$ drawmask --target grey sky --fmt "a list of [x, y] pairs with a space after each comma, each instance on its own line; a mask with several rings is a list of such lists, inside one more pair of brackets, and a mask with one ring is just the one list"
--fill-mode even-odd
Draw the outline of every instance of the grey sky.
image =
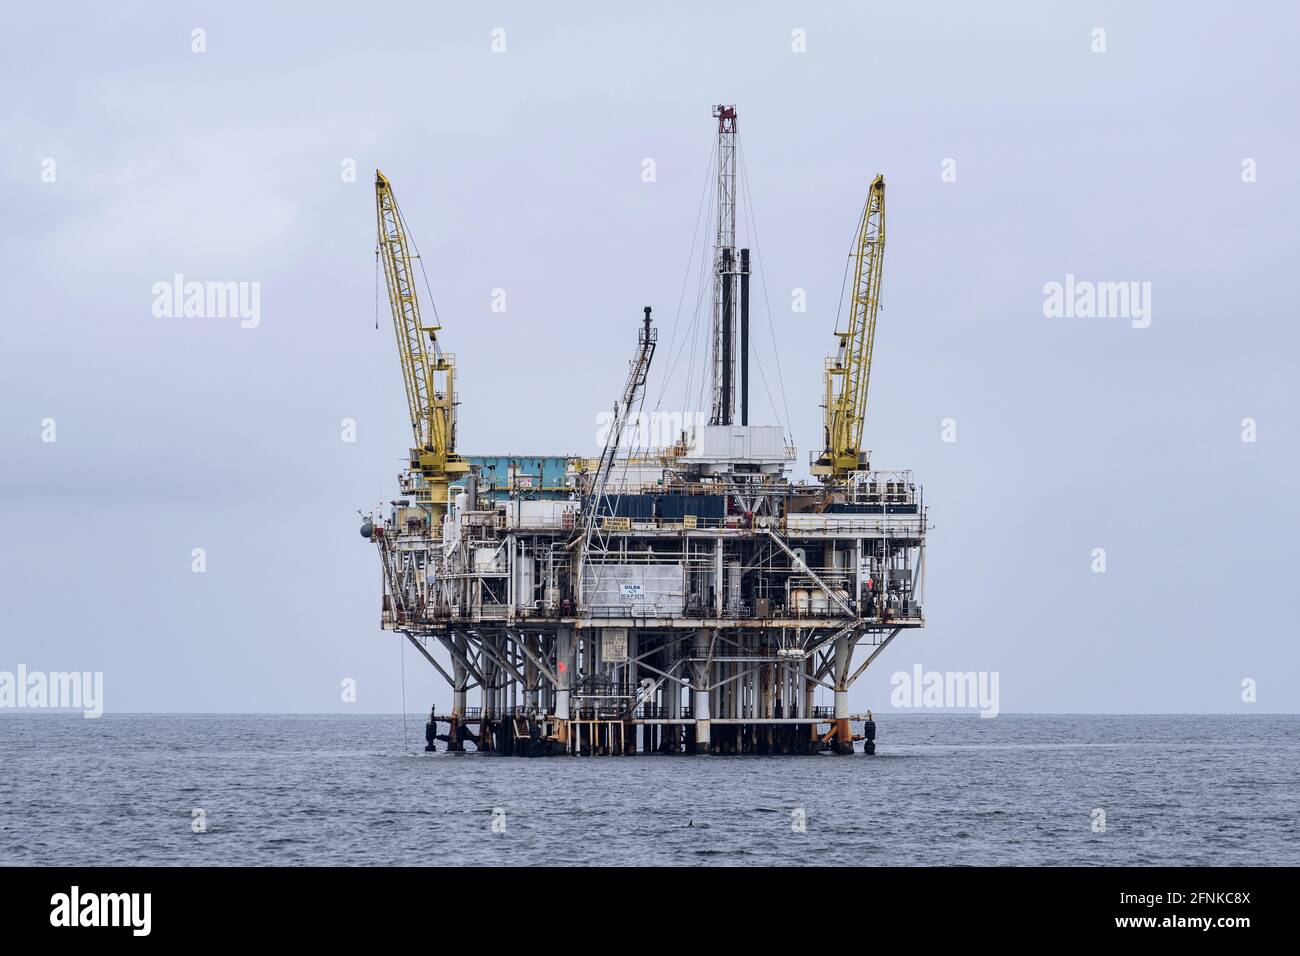
[[[401, 708], [399, 641], [378, 629], [378, 559], [358, 535], [356, 510], [389, 498], [410, 436], [388, 315], [375, 332], [373, 168], [388, 173], [420, 248], [461, 374], [461, 449], [468, 453], [590, 453], [598, 415], [618, 394], [643, 304], [670, 336], [712, 137], [711, 103], [736, 103], [782, 377], [802, 462], [819, 437], [821, 379], [848, 241], [870, 176], [888, 178], [888, 246], [867, 439], [877, 466], [915, 469], [931, 508], [926, 630], [895, 643], [853, 690], [853, 707], [885, 709], [893, 670], [998, 670], [1005, 711], [1236, 711], [1244, 677], [1258, 680], [1258, 711], [1300, 709], [1300, 656], [1291, 605], [1297, 562], [1296, 231], [1300, 158], [1296, 11], [1281, 5], [771, 3], [758, 5], [332, 4], [291, 11], [253, 4], [25, 5], [8, 12], [0, 69], [3, 319], [0, 496], [0, 669], [104, 670], [107, 710], [340, 710], [339, 681], [357, 679], [360, 711]], [[151, 287], [179, 272], [191, 279], [261, 283], [261, 322], [153, 317]], [[1070, 273], [1087, 280], [1151, 282], [1152, 323], [1043, 316], [1043, 285]], [[407, 651], [406, 700], [412, 712], [449, 697], [430, 669]], [[775, 372], [766, 308], [756, 290], [759, 359]], [[207, 549], [207, 574], [190, 573], [192, 548]], [[340, 442], [342, 418], [357, 419], [359, 442]], [[808, 313], [791, 312], [791, 289], [807, 289]], [[1107, 549], [1107, 573], [1090, 572], [1092, 548]], [[207, 53], [191, 53], [192, 28], [206, 29]], [[507, 312], [490, 312], [492, 289], [507, 290]], [[952, 417], [959, 440], [940, 442], [940, 421]], [[1244, 417], [1258, 421], [1257, 442], [1241, 441]], [[44, 418], [57, 421], [57, 443], [40, 441]], [[655, 159], [657, 182], [641, 182], [644, 158]], [[791, 51], [793, 29], [806, 30], [806, 53]], [[1258, 182], [1241, 181], [1245, 158], [1257, 162]], [[346, 158], [356, 159], [357, 182], [340, 181]], [[1106, 29], [1106, 53], [1091, 52], [1096, 27]], [[489, 48], [496, 27], [505, 29], [506, 53]], [[956, 183], [939, 177], [946, 158], [956, 160]], [[760, 389], [757, 420], [776, 420]]]

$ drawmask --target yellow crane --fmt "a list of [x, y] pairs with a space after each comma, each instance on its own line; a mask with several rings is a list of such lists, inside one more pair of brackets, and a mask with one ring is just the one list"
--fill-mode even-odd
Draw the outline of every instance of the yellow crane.
[[842, 481], [852, 472], [869, 468], [868, 455], [862, 450], [862, 443], [880, 292], [885, 241], [885, 183], [882, 175], [877, 175], [870, 186], [853, 252], [854, 273], [847, 331], [835, 331], [839, 341], [837, 355], [826, 362], [824, 418], [825, 448], [812, 464], [811, 473], [825, 483]]
[[407, 230], [389, 180], [377, 169], [375, 181], [379, 255], [382, 259], [414, 437], [410, 458], [413, 491], [419, 504], [429, 509], [434, 534], [438, 535], [450, 485], [468, 472], [468, 462], [455, 454], [455, 428], [454, 355], [443, 352], [436, 336], [441, 327], [437, 322], [426, 324], [422, 318], [412, 270], [412, 258]]

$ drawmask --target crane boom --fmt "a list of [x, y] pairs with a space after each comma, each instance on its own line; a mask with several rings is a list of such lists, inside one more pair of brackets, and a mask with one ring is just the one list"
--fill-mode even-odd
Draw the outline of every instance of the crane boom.
[[810, 470], [823, 481], [840, 481], [853, 471], [866, 469], [869, 465], [862, 444], [881, 284], [885, 238], [885, 183], [882, 175], [877, 175], [870, 186], [853, 251], [854, 273], [847, 331], [835, 331], [839, 341], [836, 357], [827, 360], [825, 378], [825, 448]]
[[396, 335], [414, 442], [410, 457], [412, 470], [422, 479], [418, 492], [439, 519], [445, 507], [448, 484], [467, 471], [469, 466], [454, 454], [455, 430], [454, 355], [443, 352], [436, 336], [441, 327], [437, 322], [426, 324], [422, 318], [413, 275], [408, 233], [389, 180], [377, 169], [375, 184], [379, 255], [382, 260]]
[[629, 366], [629, 371], [622, 397], [615, 407], [613, 421], [593, 482], [591, 507], [593, 515], [605, 495], [609, 477], [614, 468], [621, 443], [622, 435], [633, 407], [644, 392], [649, 370], [657, 344], [657, 331], [651, 326], [651, 308], [647, 306], [643, 311], [643, 326], [639, 332], [637, 350]]
[[[614, 409], [614, 416], [598, 466], [593, 475], [583, 504], [580, 536], [570, 542], [570, 547], [581, 542], [578, 563], [578, 580], [585, 583], [588, 560], [593, 550], [593, 538], [600, 520], [602, 503], [608, 504], [607, 493], [610, 477], [616, 465], [624, 431], [634, 408], [643, 397], [648, 374], [657, 344], [657, 331], [651, 325], [651, 308], [647, 306], [643, 311], [643, 325], [638, 334], [637, 350], [629, 366], [628, 375], [622, 396]], [[579, 583], [579, 604], [587, 609], [585, 584]], [[603, 551], [608, 542], [596, 542]]]

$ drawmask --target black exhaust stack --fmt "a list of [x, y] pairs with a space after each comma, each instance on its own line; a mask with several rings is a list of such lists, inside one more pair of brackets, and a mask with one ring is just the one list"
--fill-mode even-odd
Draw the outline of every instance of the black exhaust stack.
[[721, 346], [722, 383], [720, 419], [719, 425], [732, 425], [731, 408], [734, 385], [732, 379], [732, 358], [731, 354], [733, 327], [732, 282], [732, 254], [730, 248], [724, 248], [722, 252], [721, 273], [722, 271], [721, 310], [722, 315]]
[[748, 426], [749, 344], [749, 282], [750, 272], [749, 249], [740, 249], [740, 377], [741, 391], [740, 402], [741, 426]]

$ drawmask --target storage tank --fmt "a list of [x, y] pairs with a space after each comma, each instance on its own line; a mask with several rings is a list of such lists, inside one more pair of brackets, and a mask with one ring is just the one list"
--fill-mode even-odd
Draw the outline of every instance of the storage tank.
[[530, 608], [534, 606], [534, 559], [524, 557], [519, 559], [515, 562], [514, 575], [515, 603], [519, 606]]

